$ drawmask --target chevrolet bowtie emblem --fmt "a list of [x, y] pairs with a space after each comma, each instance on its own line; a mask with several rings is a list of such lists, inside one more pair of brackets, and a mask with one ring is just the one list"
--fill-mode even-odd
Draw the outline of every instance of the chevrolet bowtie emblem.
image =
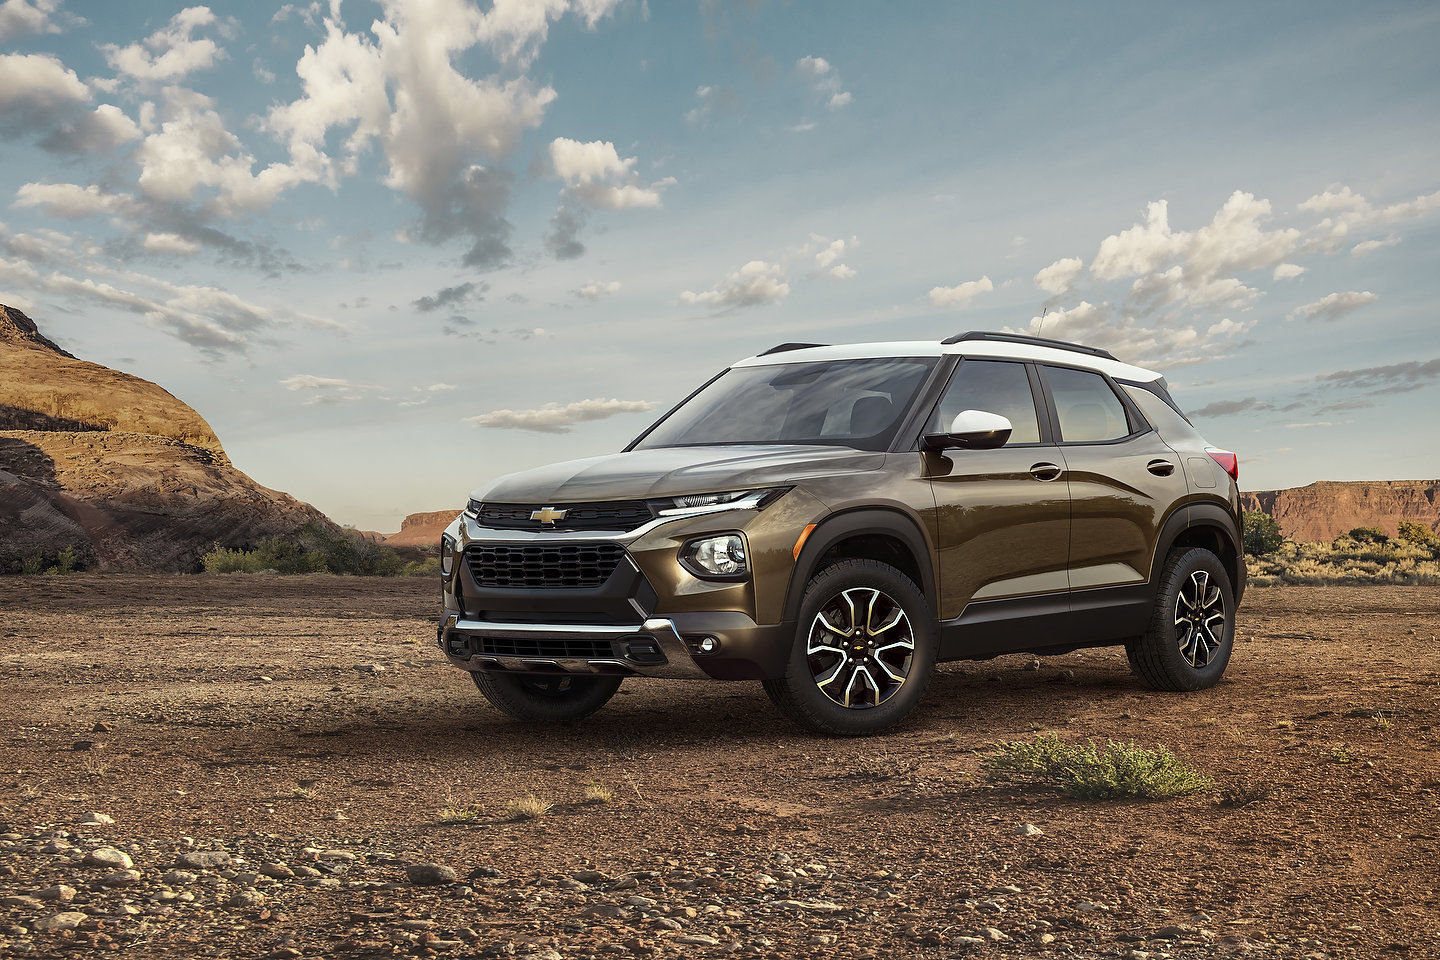
[[530, 516], [531, 520], [553, 525], [558, 521], [564, 519], [568, 513], [568, 509], [557, 509], [548, 506], [541, 509], [533, 511]]

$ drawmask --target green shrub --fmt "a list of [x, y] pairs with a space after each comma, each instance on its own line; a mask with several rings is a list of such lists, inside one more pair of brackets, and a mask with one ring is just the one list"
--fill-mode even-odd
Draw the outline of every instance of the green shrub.
[[1377, 527], [1357, 527], [1348, 532], [1345, 536], [1358, 543], [1365, 543], [1384, 544], [1390, 540], [1390, 536], [1383, 530]]
[[1398, 539], [1411, 543], [1423, 546], [1433, 546], [1440, 540], [1432, 529], [1420, 522], [1409, 520], [1400, 520], [1398, 531]]
[[409, 563], [395, 550], [348, 529], [336, 530], [311, 522], [292, 537], [272, 537], [262, 540], [251, 550], [216, 548], [202, 558], [204, 570], [214, 573], [249, 573], [272, 572], [282, 574], [325, 573], [366, 576], [422, 575], [438, 573], [438, 557]]
[[1049, 783], [1080, 799], [1104, 799], [1127, 798], [1164, 799], [1190, 794], [1213, 787], [1213, 780], [1192, 769], [1168, 749], [1158, 746], [1150, 748], [1108, 740], [1098, 745], [1092, 742], [1079, 745], [1066, 744], [1054, 735], [1042, 735], [1031, 741], [1014, 741], [1000, 744], [1000, 751], [985, 762], [990, 779]]
[[[52, 557], [47, 555], [35, 554], [20, 560], [18, 564], [18, 572], [23, 575], [44, 575], [51, 576], [72, 574], [84, 566], [85, 561], [80, 552], [72, 545], [67, 545]], [[17, 570], [17, 565], [11, 565], [9, 570]]]
[[1262, 511], [1244, 511], [1243, 516], [1243, 551], [1250, 556], [1266, 556], [1277, 552], [1286, 540], [1275, 518]]
[[37, 554], [23, 559], [20, 564], [20, 573], [23, 575], [38, 575], [44, 572], [47, 565], [44, 558]]

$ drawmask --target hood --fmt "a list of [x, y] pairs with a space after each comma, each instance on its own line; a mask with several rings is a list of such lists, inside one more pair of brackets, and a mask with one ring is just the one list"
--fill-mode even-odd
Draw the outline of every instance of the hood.
[[505, 476], [471, 494], [474, 499], [510, 503], [565, 503], [652, 498], [761, 487], [805, 480], [809, 478], [877, 469], [884, 461], [885, 453], [861, 451], [852, 448], [809, 445], [723, 445], [644, 449], [560, 463]]

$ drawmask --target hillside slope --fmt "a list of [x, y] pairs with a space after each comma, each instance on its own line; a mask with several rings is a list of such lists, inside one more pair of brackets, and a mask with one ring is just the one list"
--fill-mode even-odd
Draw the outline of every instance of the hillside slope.
[[312, 522], [334, 527], [319, 511], [283, 493], [265, 488], [232, 466], [216, 434], [201, 415], [152, 382], [76, 358], [49, 341], [22, 312], [0, 305], [0, 572], [16, 569], [27, 557], [52, 558], [69, 546], [87, 567], [187, 572], [198, 568], [200, 557], [215, 546], [246, 547], [266, 536], [289, 534]]
[[1243, 509], [1262, 511], [1274, 517], [1287, 537], [1299, 541], [1328, 541], [1356, 527], [1378, 527], [1393, 535], [1401, 519], [1417, 521], [1440, 532], [1440, 480], [1415, 480], [1411, 481], [1320, 481], [1301, 487], [1240, 494]]

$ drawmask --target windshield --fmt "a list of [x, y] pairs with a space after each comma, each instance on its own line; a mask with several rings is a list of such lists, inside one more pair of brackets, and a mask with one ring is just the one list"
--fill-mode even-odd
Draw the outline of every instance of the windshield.
[[878, 358], [738, 367], [726, 371], [652, 429], [635, 447], [639, 449], [662, 447], [725, 444], [826, 444], [878, 451], [887, 449], [904, 416], [938, 359], [932, 358]]

